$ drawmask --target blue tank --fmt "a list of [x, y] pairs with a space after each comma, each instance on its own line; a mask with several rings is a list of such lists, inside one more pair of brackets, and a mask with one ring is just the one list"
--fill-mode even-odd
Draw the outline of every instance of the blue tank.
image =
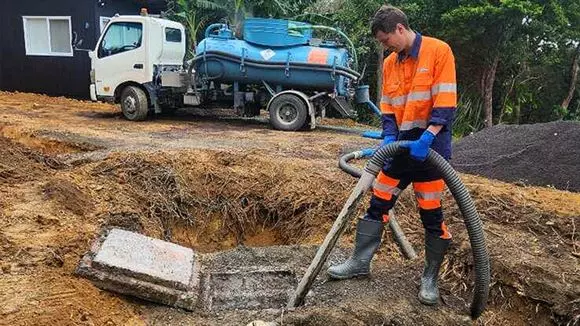
[[312, 39], [312, 30], [309, 24], [287, 20], [252, 18], [244, 21], [243, 40], [236, 39], [225, 24], [213, 24], [207, 28], [205, 38], [197, 46], [194, 61], [195, 72], [203, 79], [225, 83], [260, 84], [264, 81], [273, 87], [292, 88], [296, 89], [336, 92], [340, 95], [347, 95], [347, 79], [356, 79], [359, 75], [349, 68], [349, 52], [344, 48], [339, 47], [333, 42], [316, 41]]

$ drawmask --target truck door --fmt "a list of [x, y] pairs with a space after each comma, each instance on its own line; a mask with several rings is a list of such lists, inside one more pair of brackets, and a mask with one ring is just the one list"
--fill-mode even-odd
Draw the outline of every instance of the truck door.
[[119, 22], [113, 22], [109, 24], [96, 49], [93, 61], [93, 67], [95, 76], [96, 92], [98, 96], [113, 96], [116, 88], [119, 84], [128, 81], [134, 81], [138, 83], [143, 83], [151, 81], [151, 72], [146, 64], [147, 52], [147, 48], [144, 35], [144, 27], [142, 22], [123, 21]]

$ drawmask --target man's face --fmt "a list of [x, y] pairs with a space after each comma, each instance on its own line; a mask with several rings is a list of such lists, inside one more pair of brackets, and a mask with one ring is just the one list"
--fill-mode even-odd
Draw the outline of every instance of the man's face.
[[376, 40], [382, 44], [384, 48], [390, 51], [396, 52], [398, 53], [404, 50], [406, 46], [405, 38], [403, 33], [405, 29], [401, 24], [398, 24], [393, 32], [387, 33], [379, 30], [375, 36]]

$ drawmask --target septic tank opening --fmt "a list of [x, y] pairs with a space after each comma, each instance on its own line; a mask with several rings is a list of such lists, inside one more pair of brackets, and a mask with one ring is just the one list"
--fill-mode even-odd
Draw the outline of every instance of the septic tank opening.
[[104, 230], [78, 264], [76, 273], [90, 280], [98, 287], [105, 290], [137, 297], [150, 301], [190, 310], [216, 311], [246, 309], [254, 310], [267, 309], [280, 309], [286, 305], [298, 282], [296, 274], [299, 265], [296, 260], [305, 257], [298, 252], [305, 250], [286, 246], [279, 246], [256, 248], [239, 247], [233, 250], [222, 251], [211, 254], [201, 254], [189, 248], [121, 229], [113, 228]]

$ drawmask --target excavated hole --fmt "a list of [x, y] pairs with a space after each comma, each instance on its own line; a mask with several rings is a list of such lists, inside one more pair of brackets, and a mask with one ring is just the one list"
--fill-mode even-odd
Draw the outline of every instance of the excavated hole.
[[[235, 154], [211, 151], [193, 151], [174, 155], [166, 153], [150, 154], [133, 154], [114, 156], [102, 162], [85, 166], [100, 192], [118, 194], [107, 201], [115, 208], [100, 216], [107, 227], [116, 226], [193, 248], [196, 252], [212, 256], [204, 262], [202, 284], [204, 296], [202, 303], [205, 310], [265, 309], [283, 307], [298, 283], [296, 249], [278, 246], [312, 242], [314, 238], [324, 236], [326, 228], [321, 223], [332, 223], [335, 207], [345, 200], [326, 192], [341, 185], [324, 171], [315, 172], [317, 167], [306, 161], [271, 159], [255, 154]], [[263, 248], [250, 254], [238, 246]], [[302, 264], [308, 264], [310, 259], [303, 259]]]
[[255, 154], [235, 154], [212, 151], [193, 151], [179, 154], [138, 154], [116, 155], [102, 162], [86, 165], [98, 189], [108, 188], [103, 193], [119, 194], [109, 203], [114, 207], [101, 215], [107, 226], [117, 226], [136, 231], [191, 247], [200, 252], [207, 253], [233, 248], [241, 244], [253, 247], [307, 243], [317, 242], [323, 236], [326, 229], [321, 224], [331, 225], [337, 208], [343, 204], [348, 189], [352, 184], [337, 176], [338, 171], [329, 174], [326, 167], [317, 166], [305, 160], [270, 158]]

